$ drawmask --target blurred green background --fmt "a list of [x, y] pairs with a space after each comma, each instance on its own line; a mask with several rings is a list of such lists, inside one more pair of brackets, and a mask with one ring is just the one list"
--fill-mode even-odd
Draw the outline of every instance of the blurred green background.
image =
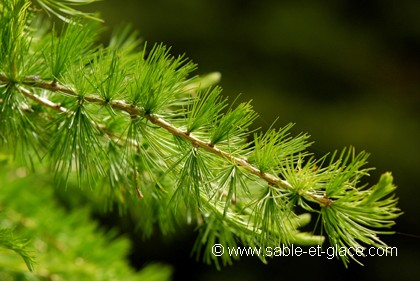
[[328, 280], [420, 280], [420, 230], [419, 211], [420, 186], [419, 182], [420, 146], [420, 0], [373, 0], [277, 1], [225, 0], [151, 0], [127, 1], [105, 0], [85, 8], [91, 11], [100, 11], [107, 29], [102, 40], [107, 40], [114, 27], [123, 23], [130, 23], [139, 30], [143, 39], [151, 43], [162, 42], [172, 47], [172, 54], [185, 54], [199, 65], [197, 75], [220, 70], [225, 95], [235, 98], [240, 92], [242, 100], [251, 100], [260, 117], [254, 126], [266, 129], [278, 117], [277, 126], [295, 122], [294, 132], [308, 132], [315, 142], [310, 149], [318, 156], [352, 144], [359, 150], [371, 152], [370, 165], [377, 167], [368, 181], [375, 183], [382, 172], [391, 171], [399, 188], [400, 206], [405, 213], [397, 222], [395, 235], [383, 239], [398, 248], [398, 257], [378, 258], [366, 258], [364, 268], [353, 262], [347, 271], [337, 260], [306, 258], [278, 258], [263, 266], [257, 259], [249, 258], [219, 272], [189, 257], [195, 235], [191, 229], [177, 237], [162, 241], [158, 234], [152, 241], [143, 242], [133, 234], [136, 247], [132, 256], [134, 265], [139, 266], [152, 259], [172, 263], [175, 268], [174, 280], [260, 280], [270, 278], [280, 279], [293, 278]]

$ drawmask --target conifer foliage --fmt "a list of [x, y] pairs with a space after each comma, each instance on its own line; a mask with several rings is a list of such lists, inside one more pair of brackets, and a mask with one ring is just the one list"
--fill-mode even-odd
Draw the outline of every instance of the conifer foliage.
[[[127, 27], [115, 31], [108, 45], [97, 44], [101, 23], [94, 15], [81, 13], [75, 6], [93, 1], [5, 0], [0, 5], [0, 150], [36, 170], [49, 169], [58, 185], [64, 188], [71, 182], [122, 209], [138, 208], [142, 215], [138, 223], [146, 237], [156, 225], [166, 234], [184, 223], [196, 223], [199, 235], [194, 251], [206, 261], [218, 265], [230, 264], [233, 258], [226, 255], [215, 257], [211, 252], [212, 245], [274, 247], [284, 244], [318, 245], [324, 242], [324, 235], [332, 245], [348, 247], [386, 246], [377, 235], [393, 233], [390, 228], [400, 213], [394, 191], [393, 179], [390, 173], [383, 174], [375, 186], [363, 185], [362, 177], [369, 174], [370, 168], [366, 167], [368, 154], [348, 148], [316, 160], [308, 150], [310, 143], [306, 134], [291, 136], [292, 123], [277, 130], [274, 125], [266, 132], [251, 131], [250, 126], [257, 116], [250, 103], [233, 103], [223, 96], [221, 88], [217, 86], [217, 74], [200, 77], [190, 75], [197, 67], [184, 56], [171, 56], [169, 48], [162, 44], [141, 44], [135, 33]], [[314, 232], [300, 232], [299, 228], [309, 223], [310, 214], [320, 219]], [[51, 24], [45, 14], [54, 15], [65, 21], [61, 24]], [[343, 265], [348, 265], [349, 256], [342, 256]]]

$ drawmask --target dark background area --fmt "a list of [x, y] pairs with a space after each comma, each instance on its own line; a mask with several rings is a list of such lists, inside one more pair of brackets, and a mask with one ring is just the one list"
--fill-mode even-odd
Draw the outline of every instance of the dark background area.
[[185, 54], [198, 64], [197, 75], [219, 70], [222, 74], [221, 84], [224, 94], [233, 98], [242, 92], [241, 100], [252, 100], [256, 111], [261, 115], [254, 126], [267, 129], [278, 116], [277, 126], [283, 126], [290, 122], [296, 123], [294, 133], [309, 132], [314, 143], [310, 150], [319, 156], [336, 149], [351, 145], [371, 153], [370, 165], [376, 167], [368, 181], [375, 183], [384, 171], [393, 171], [401, 208], [405, 214], [398, 219], [395, 229], [398, 233], [384, 238], [387, 243], [398, 247], [398, 257], [365, 258], [363, 267], [353, 262], [347, 270], [339, 261], [311, 257], [275, 258], [265, 265], [255, 258], [246, 258], [220, 271], [195, 260], [190, 254], [195, 237], [194, 229], [187, 229], [176, 237], [163, 239], [158, 235], [146, 242], [133, 235], [134, 243], [133, 262], [137, 267], [152, 261], [168, 262], [175, 267], [174, 280], [266, 280], [270, 278], [289, 280], [420, 280], [420, 223], [419, 219], [420, 175], [420, 1], [414, 0], [350, 1], [301, 1], [189, 0], [117, 1], [105, 0], [89, 6], [89, 10], [99, 11], [106, 22], [105, 41], [114, 27], [122, 23], [130, 23], [139, 30], [142, 38], [150, 43], [163, 42], [172, 47], [172, 54]]

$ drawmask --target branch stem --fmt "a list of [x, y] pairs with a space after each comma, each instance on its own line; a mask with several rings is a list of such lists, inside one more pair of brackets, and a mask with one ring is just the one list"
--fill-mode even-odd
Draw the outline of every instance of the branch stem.
[[[83, 96], [84, 101], [92, 103], [111, 106], [112, 108], [126, 112], [131, 116], [141, 116], [147, 119], [152, 123], [158, 126], [172, 134], [180, 137], [189, 142], [193, 145], [201, 148], [213, 154], [217, 155], [238, 166], [242, 167], [252, 174], [267, 182], [269, 186], [277, 186], [285, 190], [293, 190], [293, 186], [288, 182], [277, 177], [269, 173], [265, 173], [251, 164], [245, 159], [233, 156], [232, 154], [217, 147], [208, 142], [204, 141], [189, 133], [173, 125], [164, 119], [154, 114], [145, 114], [144, 110], [139, 107], [122, 100], [116, 100], [106, 101], [99, 96], [95, 95]], [[53, 92], [59, 92], [67, 96], [74, 97], [80, 97], [76, 92], [56, 82], [51, 82], [45, 81], [32, 77], [28, 77], [21, 82], [21, 84], [32, 87], [47, 90]], [[69, 112], [67, 109], [45, 98], [40, 97], [21, 87], [19, 88], [21, 93], [35, 102], [59, 112]], [[310, 193], [306, 193], [303, 197], [316, 202], [323, 207], [328, 207], [334, 202], [330, 198]], [[13, 83], [5, 76], [0, 73], [0, 82], [7, 84]], [[110, 135], [116, 137], [103, 128], [99, 123], [95, 125]]]

